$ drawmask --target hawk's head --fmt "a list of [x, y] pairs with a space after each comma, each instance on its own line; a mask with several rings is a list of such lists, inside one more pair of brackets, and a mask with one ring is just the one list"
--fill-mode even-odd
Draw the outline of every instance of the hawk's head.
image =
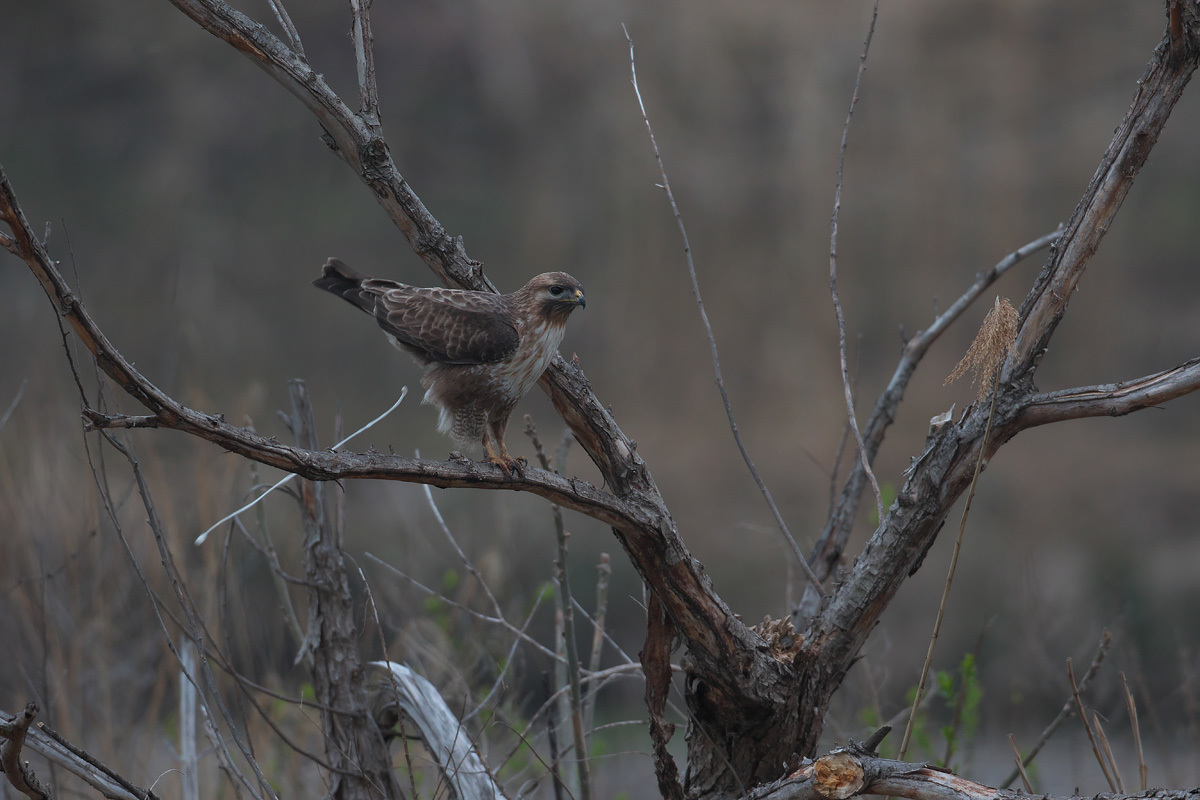
[[578, 307], [585, 307], [586, 299], [582, 285], [574, 277], [562, 272], [548, 272], [534, 277], [521, 289], [514, 293], [520, 303], [548, 321], [564, 325], [571, 311]]

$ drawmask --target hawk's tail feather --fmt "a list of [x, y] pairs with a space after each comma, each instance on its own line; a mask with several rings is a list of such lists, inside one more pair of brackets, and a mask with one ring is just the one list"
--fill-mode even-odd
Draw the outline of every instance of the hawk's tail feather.
[[323, 264], [321, 277], [313, 281], [313, 286], [339, 296], [368, 313], [374, 313], [374, 296], [362, 290], [362, 283], [369, 277], [355, 271], [339, 259], [332, 257]]
[[322, 280], [332, 276], [336, 276], [347, 281], [360, 282], [369, 278], [362, 274], [353, 269], [336, 257], [329, 257], [322, 268]]

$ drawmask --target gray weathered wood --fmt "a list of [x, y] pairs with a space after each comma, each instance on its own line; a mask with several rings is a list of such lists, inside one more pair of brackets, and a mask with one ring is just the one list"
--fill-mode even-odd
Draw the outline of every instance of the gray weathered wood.
[[404, 665], [394, 662], [370, 662], [388, 672], [381, 688], [381, 699], [396, 704], [416, 728], [442, 773], [453, 789], [458, 800], [503, 800], [506, 796], [473, 745], [470, 736], [447, 706], [437, 689], [427, 680]]
[[[363, 664], [359, 652], [359, 633], [355, 621], [342, 541], [328, 514], [326, 490], [335, 486], [323, 482], [299, 481], [300, 507], [304, 537], [305, 565], [309, 599], [308, 630], [300, 651], [311, 657], [314, 695], [324, 709], [321, 717], [328, 763], [333, 767], [329, 775], [329, 796], [334, 800], [397, 800], [402, 796], [391, 765], [388, 747], [369, 709]], [[304, 381], [294, 380], [288, 385], [293, 408], [291, 427], [302, 446], [315, 451], [317, 447], [314, 417]]]

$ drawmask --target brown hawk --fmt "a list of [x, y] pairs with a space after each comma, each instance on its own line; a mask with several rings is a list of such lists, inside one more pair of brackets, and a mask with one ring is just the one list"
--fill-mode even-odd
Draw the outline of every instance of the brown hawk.
[[443, 288], [421, 288], [359, 274], [336, 258], [329, 258], [313, 285], [339, 296], [373, 316], [393, 344], [414, 357], [425, 369], [421, 382], [426, 391], [423, 402], [440, 408], [438, 427], [464, 449], [482, 443], [488, 460], [510, 473], [520, 470], [521, 462], [508, 454], [504, 439], [507, 422], [518, 401], [535, 385], [557, 352], [571, 311], [586, 304], [582, 284], [564, 272], [538, 274], [519, 290], [507, 295]]

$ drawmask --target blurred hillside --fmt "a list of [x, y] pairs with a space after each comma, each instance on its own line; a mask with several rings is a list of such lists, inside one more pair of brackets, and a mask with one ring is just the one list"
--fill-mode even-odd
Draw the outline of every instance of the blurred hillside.
[[[464, 2], [375, 3], [373, 16], [385, 130], [397, 165], [429, 208], [504, 291], [547, 269], [567, 269], [587, 286], [589, 308], [574, 318], [565, 342], [650, 466], [690, 546], [732, 608], [749, 620], [787, 613], [787, 552], [729, 434], [674, 225], [630, 82], [624, 22], [635, 41], [640, 86], [684, 218], [739, 428], [802, 548], [824, 524], [835, 452], [844, 426], [835, 323], [828, 295], [828, 232], [837, 149], [871, 6], [865, 2]], [[348, 169], [324, 149], [313, 117], [267, 76], [163, 2], [8, 3], [0, 31], [0, 158], [36, 227], [51, 221], [50, 248], [109, 337], [152, 381], [191, 406], [290, 440], [274, 411], [288, 406], [286, 380], [307, 379], [329, 444], [337, 405], [352, 429], [384, 409], [420, 375], [364, 318], [308, 285], [330, 254], [367, 273], [427, 285], [433, 278]], [[961, 293], [979, 270], [1066, 220], [1124, 112], [1165, 22], [1160, 3], [923, 0], [883, 6], [850, 139], [841, 217], [839, 279], [863, 410], [890, 378], [902, 341]], [[1063, 658], [1087, 659], [1103, 625], [1119, 629], [1116, 662], [1144, 678], [1168, 734], [1182, 728], [1200, 640], [1200, 545], [1194, 511], [1200, 490], [1200, 397], [1119, 420], [1089, 420], [1030, 431], [1003, 448], [981, 479], [940, 653], [948, 667], [986, 631], [981, 661], [991, 723], [1039, 730], [1061, 702]], [[43, 639], [63, 638], [63, 658], [89, 642], [89, 614], [149, 614], [114, 542], [105, 539], [78, 425], [78, 401], [52, 311], [36, 281], [16, 258], [0, 257], [0, 414], [27, 380], [24, 397], [0, 436], [0, 606], [42, 610], [42, 624], [0, 628], [0, 638], [28, 644], [29, 659], [0, 679], [0, 708], [15, 709], [38, 684]], [[1125, 380], [1200, 354], [1198, 223], [1200, 216], [1200, 88], [1182, 101], [1085, 279], [1039, 372], [1040, 389]], [[550, 574], [553, 536], [545, 503], [521, 494], [436, 492], [450, 525], [512, 603], [526, 602]], [[174, 433], [142, 431], [134, 437], [181, 544], [240, 503], [251, 481], [246, 464]], [[418, 486], [348, 485], [348, 524], [355, 551], [371, 551], [434, 585], [454, 563]], [[886, 716], [897, 710], [919, 670], [951, 543], [945, 536], [893, 605], [868, 649]], [[880, 481], [897, 487], [933, 416], [974, 397], [970, 385], [942, 386], [990, 303], [983, 303], [937, 344], [921, 367], [877, 465]], [[577, 583], [590, 591], [598, 552], [614, 552], [613, 627], [628, 652], [639, 649], [640, 582], [603, 526], [570, 516]], [[356, 98], [348, 12], [341, 4], [294, 0], [288, 4], [313, 65], [347, 98]], [[417, 393], [355, 446], [442, 457], [449, 447]], [[65, 581], [84, 597], [46, 610], [26, 571], [48, 570], [75, 556]], [[143, 655], [88, 653], [130, 668], [106, 685], [120, 705], [157, 643]], [[1016, 267], [996, 289], [1019, 304], [1043, 258]], [[562, 428], [540, 394], [522, 404], [551, 443]], [[267, 506], [278, 538], [294, 536], [294, 510], [283, 500]], [[88, 569], [104, 564], [129, 585], [89, 588]], [[514, 454], [533, 455], [516, 417], [508, 439]], [[852, 553], [872, 526], [866, 502]], [[577, 451], [567, 471], [596, 477]], [[193, 566], [215, 569], [217, 555], [195, 553]], [[266, 2], [241, 6], [265, 22]], [[847, 691], [870, 693], [853, 673]], [[116, 605], [90, 606], [88, 591]]]

